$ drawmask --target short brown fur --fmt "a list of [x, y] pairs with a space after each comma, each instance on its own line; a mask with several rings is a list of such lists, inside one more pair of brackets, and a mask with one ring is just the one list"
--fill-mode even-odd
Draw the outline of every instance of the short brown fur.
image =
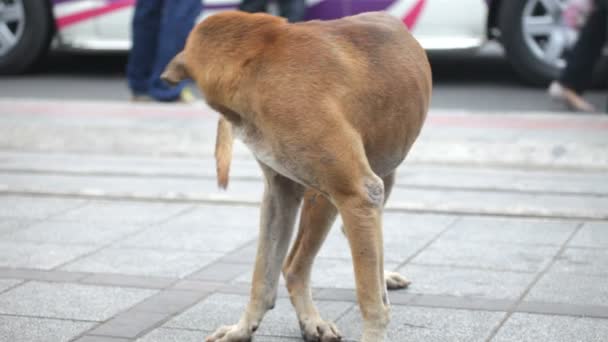
[[[315, 21], [293, 24], [270, 15], [224, 12], [205, 19], [190, 34], [185, 49], [171, 63], [162, 77], [175, 83], [188, 75], [195, 80], [209, 105], [221, 114], [216, 151], [219, 185], [227, 185], [233, 135], [243, 140], [260, 163], [266, 179], [266, 188], [262, 208], [260, 234], [250, 301], [241, 319], [236, 325], [219, 328], [207, 341], [248, 341], [259, 325], [265, 312], [274, 305], [281, 268], [306, 341], [339, 341], [340, 334], [335, 326], [321, 319], [310, 297], [310, 274], [313, 261], [337, 214], [341, 215], [353, 258], [358, 298], [364, 321], [362, 341], [367, 342], [383, 341], [389, 318], [389, 307], [383, 265], [381, 212], [392, 186], [396, 167], [402, 162], [419, 134], [427, 113], [432, 87], [430, 67], [424, 51], [399, 20], [382, 13], [370, 13], [333, 21]], [[289, 255], [285, 260], [298, 206], [304, 201], [298, 235]], [[386, 282], [392, 287], [405, 287], [408, 282], [397, 273], [386, 274]]]

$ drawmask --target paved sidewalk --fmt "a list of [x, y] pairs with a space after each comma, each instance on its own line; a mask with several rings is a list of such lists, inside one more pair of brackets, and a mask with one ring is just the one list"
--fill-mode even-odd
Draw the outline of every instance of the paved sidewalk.
[[[0, 99], [0, 342], [62, 341], [95, 342], [182, 342], [199, 341], [220, 325], [236, 322], [247, 301], [257, 234], [258, 209], [262, 188], [261, 173], [244, 147], [237, 144], [229, 191], [216, 190], [212, 155], [217, 117], [202, 105], [189, 106], [135, 105], [120, 103], [64, 102]], [[397, 184], [386, 210], [384, 223], [386, 268], [402, 272], [414, 282], [409, 289], [389, 293], [393, 309], [387, 341], [606, 341], [608, 330], [608, 118], [597, 116], [571, 116], [540, 113], [488, 115], [434, 110], [408, 161], [399, 169]], [[349, 342], [358, 340], [361, 322], [355, 299], [349, 245], [335, 226], [316, 261], [313, 275], [314, 297], [322, 316], [335, 322]], [[298, 323], [283, 286], [276, 307], [267, 314], [253, 341], [300, 341]]]

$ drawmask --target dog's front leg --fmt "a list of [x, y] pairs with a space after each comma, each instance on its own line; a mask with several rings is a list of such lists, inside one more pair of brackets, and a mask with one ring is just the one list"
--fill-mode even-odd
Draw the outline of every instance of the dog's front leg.
[[282, 176], [266, 166], [260, 163], [264, 172], [266, 182], [261, 212], [261, 218], [259, 239], [251, 290], [250, 300], [247, 307], [240, 320], [236, 325], [222, 327], [206, 339], [207, 342], [226, 342], [249, 341], [261, 322], [265, 313], [274, 306], [277, 292], [277, 287], [282, 265], [291, 239], [296, 214], [303, 195], [303, 187], [296, 183]]

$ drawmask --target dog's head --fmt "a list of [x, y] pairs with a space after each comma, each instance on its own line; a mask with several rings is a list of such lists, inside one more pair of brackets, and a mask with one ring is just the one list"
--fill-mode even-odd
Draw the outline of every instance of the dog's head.
[[237, 11], [226, 11], [208, 17], [196, 26], [189, 35], [184, 50], [175, 56], [166, 68], [161, 77], [166, 83], [175, 84], [185, 79], [191, 78], [195, 80], [205, 93], [205, 88], [221, 86], [218, 82], [232, 82], [232, 78], [242, 73], [243, 69], [248, 63], [265, 50], [267, 46], [275, 41], [279, 35], [283, 25], [287, 22], [282, 18], [260, 13], [253, 14]]
[[186, 68], [184, 57], [184, 52], [180, 52], [173, 58], [167, 66], [164, 71], [161, 75], [161, 79], [171, 85], [175, 85], [184, 80], [191, 78]]

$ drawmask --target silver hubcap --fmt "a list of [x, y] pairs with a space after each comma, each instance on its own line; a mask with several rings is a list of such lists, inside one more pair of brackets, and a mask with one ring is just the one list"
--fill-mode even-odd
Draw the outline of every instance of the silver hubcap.
[[562, 19], [562, 13], [566, 5], [567, 0], [528, 0], [525, 6], [523, 14], [523, 33], [525, 42], [527, 46], [537, 58], [552, 66], [560, 68], [565, 67], [564, 53], [568, 48], [574, 44], [577, 34], [576, 30], [565, 26]]
[[25, 23], [25, 14], [22, 0], [0, 0], [0, 56], [6, 55], [18, 42], [23, 34]]

